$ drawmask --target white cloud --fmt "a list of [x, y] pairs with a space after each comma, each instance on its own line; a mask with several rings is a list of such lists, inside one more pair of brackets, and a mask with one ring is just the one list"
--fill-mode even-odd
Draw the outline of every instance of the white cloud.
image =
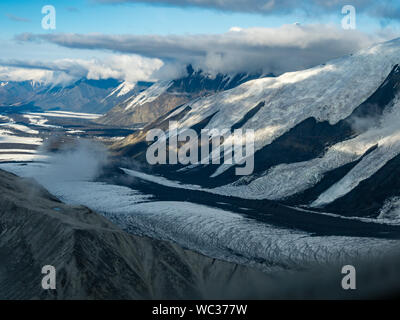
[[252, 72], [261, 71], [268, 73], [280, 74], [286, 72], [308, 68], [327, 61], [331, 59], [355, 52], [376, 42], [390, 39], [383, 33], [374, 36], [355, 30], [344, 30], [335, 26], [323, 25], [302, 25], [292, 24], [274, 28], [254, 28], [242, 29], [235, 27], [228, 32], [220, 34], [174, 35], [161, 36], [157, 35], [115, 35], [93, 34], [47, 34], [43, 35], [23, 34], [18, 36], [17, 40], [28, 41], [46, 41], [63, 47], [79, 49], [106, 50], [124, 54], [135, 54], [163, 60], [171, 69], [171, 61], [176, 65], [184, 65], [189, 63], [210, 73], [217, 73]]
[[232, 27], [228, 30], [231, 32], [239, 32], [243, 30], [242, 28], [235, 26], [233, 27]]
[[48, 70], [34, 69], [28, 68], [8, 67], [4, 67], [0, 66], [0, 81], [27, 81], [31, 80], [37, 82], [44, 83], [65, 84], [69, 83], [74, 80], [74, 78], [64, 73], [50, 71]]
[[94, 80], [112, 78], [123, 80], [131, 82], [156, 80], [152, 76], [154, 72], [160, 69], [164, 64], [160, 59], [154, 59], [146, 58], [135, 55], [111, 55], [102, 59], [61, 59], [48, 62], [36, 61], [24, 61], [16, 60], [0, 61], [0, 80], [5, 81], [17, 81], [32, 80], [40, 82], [66, 85], [81, 78], [93, 79]]

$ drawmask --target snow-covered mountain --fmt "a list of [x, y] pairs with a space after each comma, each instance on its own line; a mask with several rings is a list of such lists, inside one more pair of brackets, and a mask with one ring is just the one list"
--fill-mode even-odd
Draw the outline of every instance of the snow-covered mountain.
[[42, 83], [31, 81], [0, 81], [0, 105], [6, 106], [11, 105], [17, 105], [26, 104], [30, 102], [36, 91], [40, 90], [43, 85]]
[[[399, 128], [400, 40], [394, 40], [308, 70], [285, 74], [276, 78], [261, 78], [248, 81], [231, 89], [197, 98], [173, 109], [134, 134], [124, 138], [112, 128], [110, 134], [113, 139], [103, 139], [99, 134], [101, 126], [92, 122], [77, 128], [78, 119], [54, 120], [55, 112], [2, 115], [3, 162], [1, 168], [23, 177], [33, 178], [61, 200], [71, 205], [83, 205], [105, 216], [129, 233], [173, 242], [207, 256], [236, 263], [256, 266], [268, 272], [303, 269], [312, 264], [352, 263], [353, 259], [371, 256], [378, 260], [380, 255], [398, 245], [400, 222], [398, 213], [399, 201]], [[146, 133], [153, 128], [167, 129], [171, 120], [176, 120], [179, 131], [192, 127], [197, 133], [201, 128], [253, 129], [255, 133], [255, 170], [250, 176], [236, 176], [234, 165], [168, 165], [150, 166], [146, 160]], [[147, 90], [135, 95], [134, 101], [157, 100], [164, 83], [158, 83]], [[115, 87], [105, 98], [131, 90], [128, 83]], [[113, 154], [105, 154], [103, 147], [95, 142], [112, 145]], [[58, 135], [62, 138], [54, 143], [45, 139]], [[67, 116], [66, 112], [58, 112], [57, 117]], [[89, 143], [81, 142], [85, 137], [90, 139]], [[91, 116], [74, 114], [78, 118]]]
[[[387, 218], [400, 218], [400, 51], [400, 39], [395, 39], [307, 70], [287, 73], [275, 78], [264, 78], [248, 81], [234, 88], [186, 103], [153, 122], [142, 131], [132, 135], [114, 145], [114, 149], [118, 154], [132, 157], [146, 164], [145, 153], [148, 145], [145, 141], [146, 133], [153, 128], [167, 129], [170, 120], [178, 121], [178, 132], [188, 128], [203, 129], [253, 129], [255, 133], [255, 169], [252, 175], [244, 177], [235, 176], [235, 165], [163, 165], [150, 167], [154, 172], [184, 183], [200, 185], [202, 189], [208, 192], [248, 199], [267, 200], [277, 200], [292, 205], [299, 205], [342, 215]], [[150, 93], [144, 99], [153, 99]], [[124, 107], [130, 110], [129, 103]]]
[[105, 113], [115, 105], [124, 100], [128, 96], [136, 94], [148, 87], [151, 83], [140, 82], [135, 84], [114, 79], [93, 80], [87, 79], [81, 79], [67, 86], [55, 86], [51, 84], [41, 82], [25, 81], [6, 81], [0, 82], [0, 106], [18, 106], [29, 105], [38, 107], [44, 110], [53, 109], [59, 109], [67, 111], [95, 113]]
[[248, 74], [244, 73], [232, 75], [228, 75], [218, 74], [214, 76], [207, 75], [200, 70], [196, 71], [189, 65], [187, 68], [187, 75], [179, 79], [168, 81], [160, 81], [154, 84], [139, 94], [134, 93], [127, 97], [124, 101], [117, 105], [98, 121], [105, 124], [127, 126], [139, 123], [148, 123], [153, 121], [167, 112], [177, 107], [195, 99], [209, 95], [214, 93], [233, 88], [251, 79], [259, 78], [261, 74]]

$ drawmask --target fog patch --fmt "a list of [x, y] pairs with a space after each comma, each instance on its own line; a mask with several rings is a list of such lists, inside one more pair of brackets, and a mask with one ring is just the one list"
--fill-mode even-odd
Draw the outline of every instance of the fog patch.
[[107, 165], [108, 161], [108, 154], [106, 148], [99, 143], [80, 139], [64, 145], [56, 152], [46, 153], [49, 157], [46, 165], [36, 169], [36, 172], [33, 172], [33, 176], [43, 185], [48, 187], [59, 182], [68, 181], [92, 181], [98, 177], [102, 172], [103, 167]]
[[378, 127], [380, 123], [380, 117], [374, 116], [360, 117], [354, 116], [347, 120], [348, 123], [356, 134], [360, 134], [367, 131], [368, 130], [375, 127]]

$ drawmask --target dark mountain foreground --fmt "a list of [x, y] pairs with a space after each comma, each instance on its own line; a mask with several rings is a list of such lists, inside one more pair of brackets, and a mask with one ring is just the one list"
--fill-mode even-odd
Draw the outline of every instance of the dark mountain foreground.
[[[400, 255], [378, 261], [352, 262], [357, 270], [357, 290], [342, 290], [341, 285], [341, 266], [320, 267], [306, 271], [293, 271], [269, 275], [254, 269], [209, 258], [181, 248], [173, 244], [127, 234], [99, 215], [84, 207], [74, 207], [65, 205], [33, 181], [20, 178], [0, 170], [0, 299], [123, 299], [258, 298], [361, 298], [394, 296], [400, 289]], [[41, 288], [42, 277], [41, 270], [44, 265], [53, 265], [57, 270], [56, 290], [45, 290]]]
[[[259, 280], [267, 281], [267, 276], [258, 271], [212, 259], [180, 248], [174, 244], [128, 235], [101, 216], [84, 207], [72, 207], [64, 204], [32, 181], [22, 179], [0, 170], [0, 299], [137, 299], [160, 298], [194, 298], [230, 296], [235, 293], [239, 295], [238, 285], [242, 286], [239, 294], [246, 295], [254, 291], [254, 287]], [[53, 265], [57, 271], [57, 289], [48, 291], [42, 289], [41, 284], [43, 276], [40, 271], [44, 265]]]

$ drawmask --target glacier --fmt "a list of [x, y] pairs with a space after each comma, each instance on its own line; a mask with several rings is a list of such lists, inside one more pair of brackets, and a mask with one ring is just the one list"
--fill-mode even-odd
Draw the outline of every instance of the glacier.
[[132, 233], [175, 242], [184, 247], [202, 253], [207, 256], [237, 263], [250, 265], [266, 271], [289, 270], [302, 270], [310, 265], [344, 262], [367, 256], [378, 258], [398, 246], [398, 240], [392, 240], [358, 237], [328, 236], [315, 236], [302, 231], [277, 227], [245, 217], [234, 212], [188, 202], [174, 201], [153, 201], [151, 195], [146, 195], [136, 190], [121, 186], [92, 181], [88, 179], [69, 180], [53, 179], [48, 174], [45, 163], [29, 163], [24, 165], [14, 164], [0, 164], [0, 168], [23, 177], [34, 178], [47, 189], [66, 203], [74, 205], [84, 205], [102, 214], [126, 230]]

